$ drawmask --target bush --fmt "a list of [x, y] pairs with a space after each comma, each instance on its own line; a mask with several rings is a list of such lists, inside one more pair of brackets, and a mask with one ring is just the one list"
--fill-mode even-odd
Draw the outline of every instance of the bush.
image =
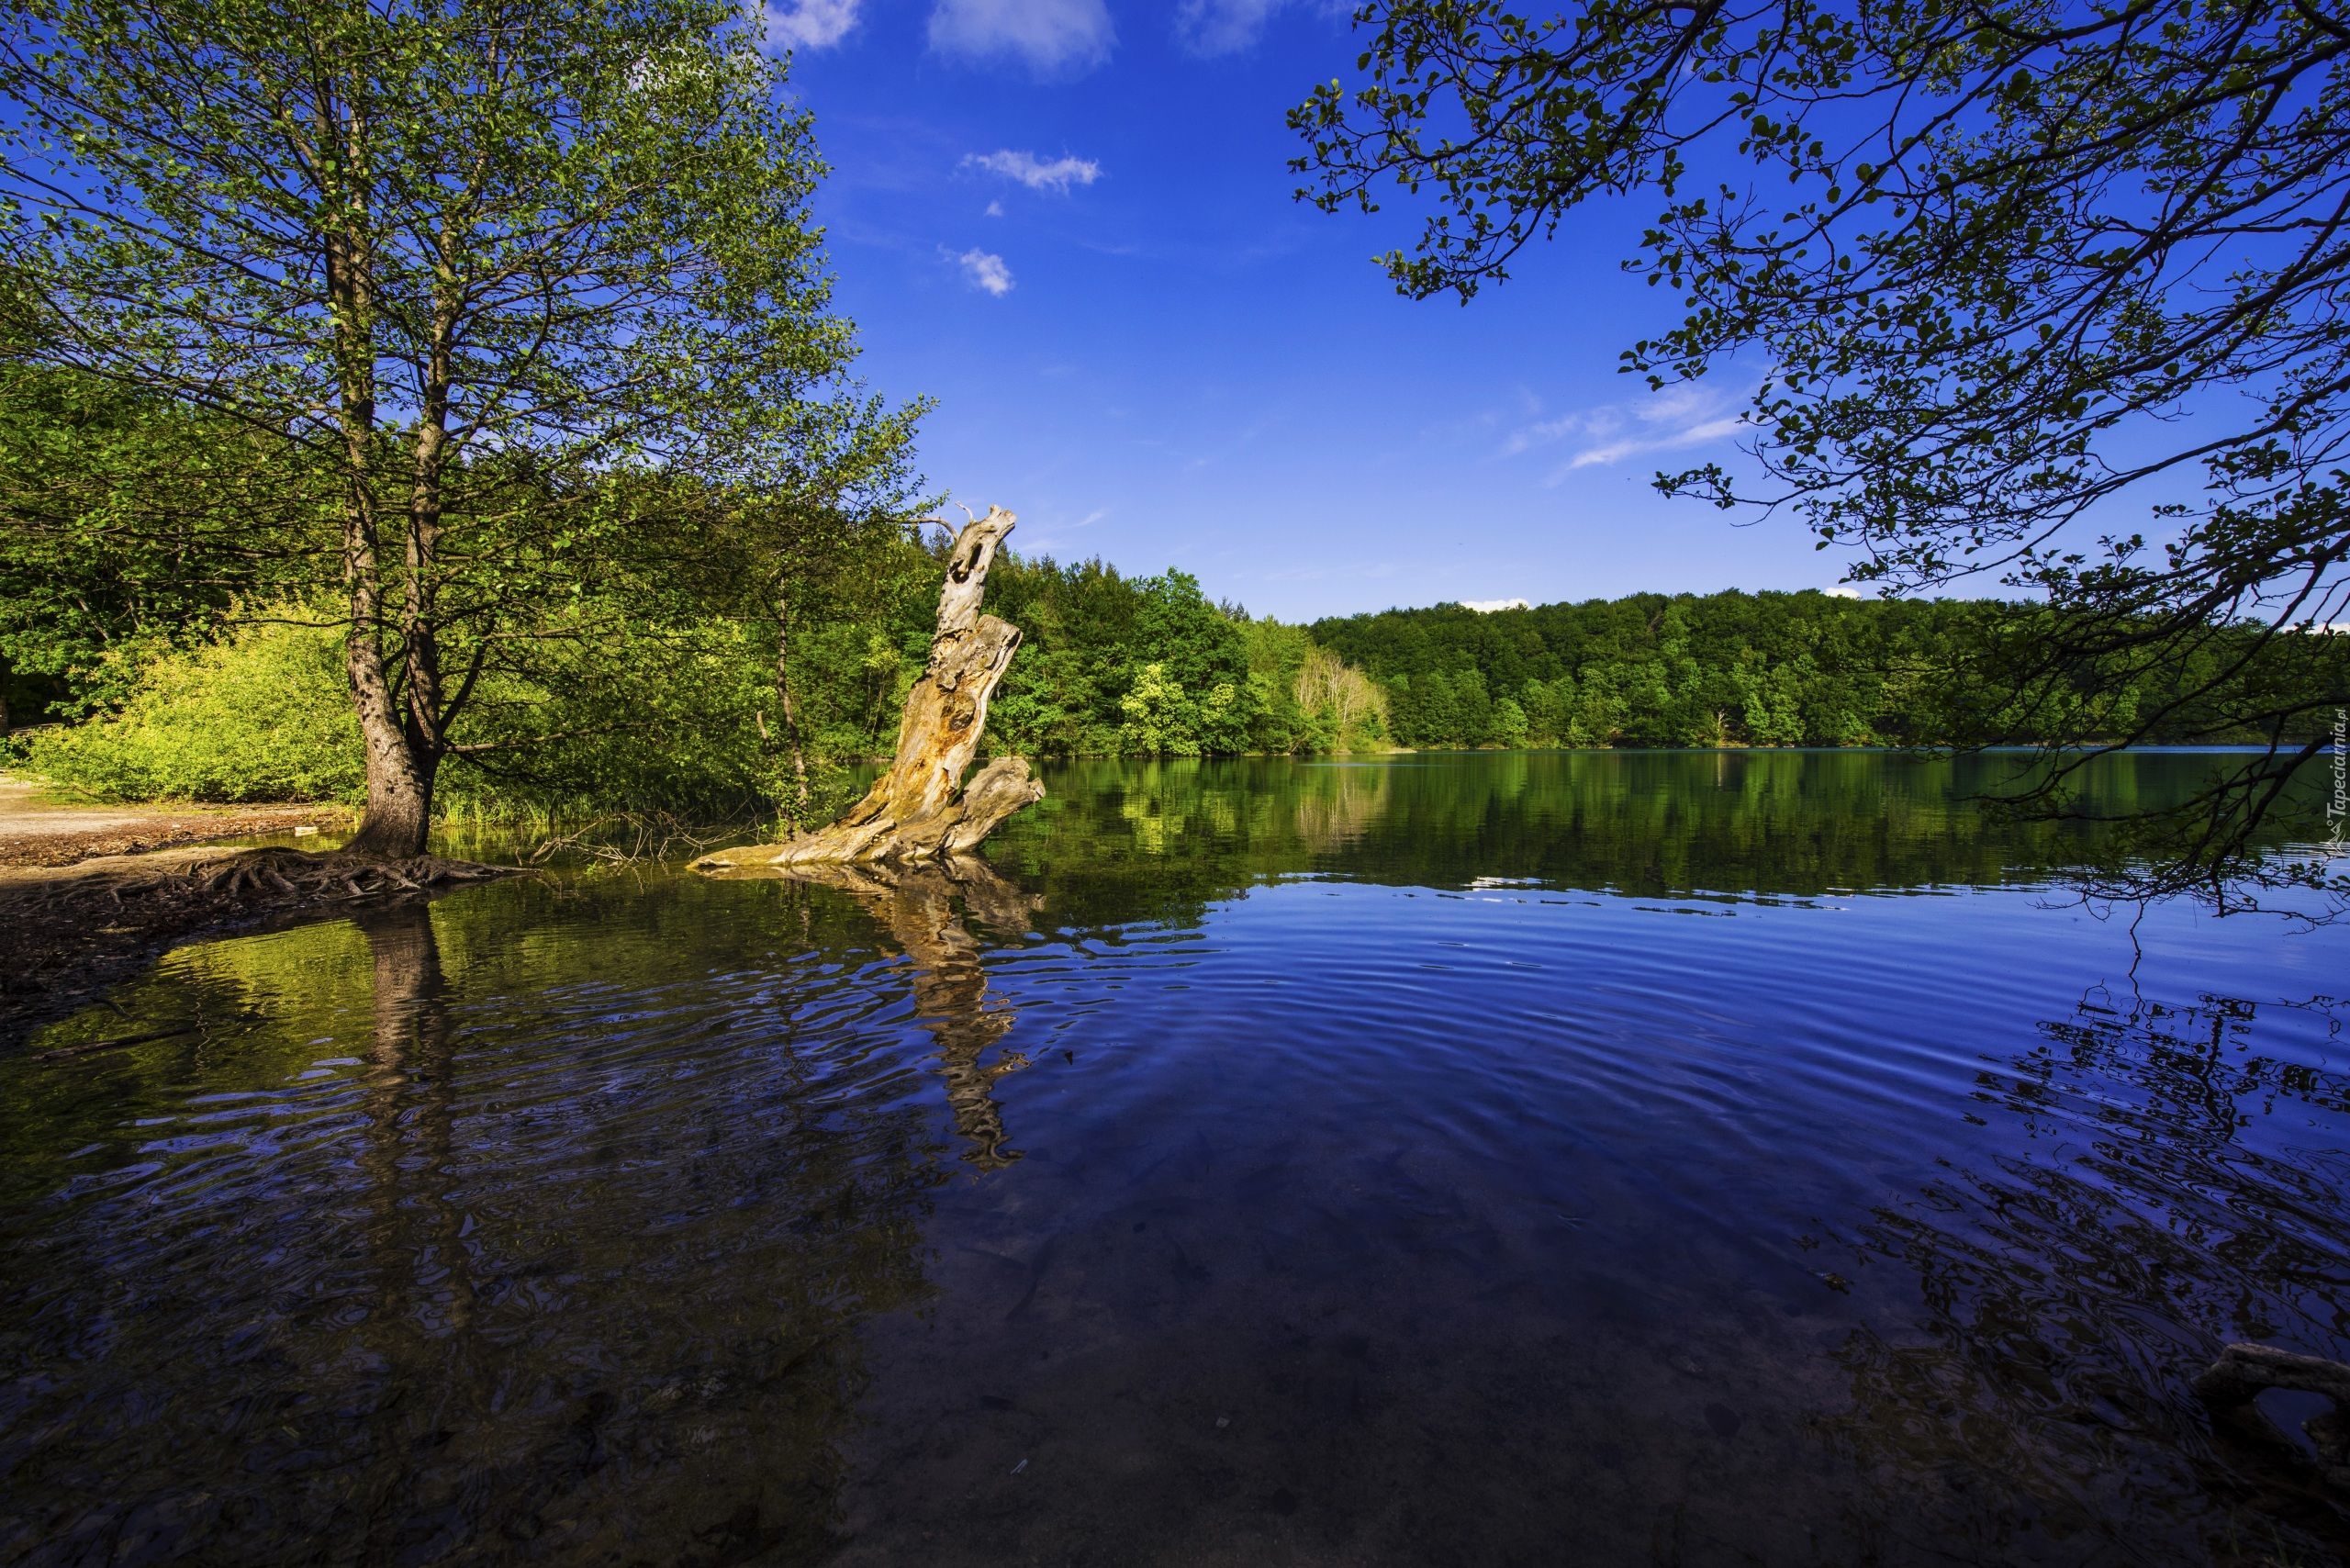
[[[609, 626], [542, 644], [533, 673], [486, 673], [459, 727], [458, 739], [476, 753], [446, 758], [435, 783], [441, 811], [476, 819], [563, 817], [621, 809], [726, 815], [785, 797], [791, 785], [761, 729], [774, 725], [764, 642], [731, 622], [711, 621], [661, 630]], [[223, 641], [153, 658], [138, 675], [122, 710], [108, 717], [37, 732], [28, 748], [28, 766], [63, 787], [106, 801], [170, 799], [228, 802], [364, 800], [364, 750], [348, 693], [341, 628], [285, 623], [300, 613], [288, 610], [279, 621], [246, 622]], [[824, 805], [845, 790], [822, 767], [814, 782]]]
[[364, 797], [359, 732], [346, 693], [341, 633], [336, 628], [272, 622], [247, 625], [229, 641], [163, 654], [146, 666], [123, 709], [110, 717], [37, 733], [27, 750], [28, 767], [62, 786], [107, 801], [166, 799], [227, 802], [358, 800]]

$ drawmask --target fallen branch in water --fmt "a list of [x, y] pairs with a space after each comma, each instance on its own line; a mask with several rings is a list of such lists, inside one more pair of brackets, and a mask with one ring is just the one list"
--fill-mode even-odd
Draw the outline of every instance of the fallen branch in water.
[[200, 1032], [202, 1025], [191, 1024], [66, 1047], [35, 1054], [31, 1058], [38, 1063], [61, 1060], [102, 1051], [179, 1037]]
[[2318, 1473], [2330, 1485], [2350, 1491], [2350, 1365], [2247, 1342], [2226, 1345], [2217, 1361], [2196, 1380], [2194, 1390], [2218, 1418], [2236, 1432], [2300, 1459], [2299, 1450], [2255, 1406], [2259, 1394], [2272, 1388], [2319, 1394], [2333, 1401], [2333, 1408], [2309, 1419], [2301, 1428], [2316, 1451]]
[[539, 842], [525, 858], [530, 865], [542, 865], [558, 855], [572, 854], [616, 866], [668, 859], [681, 848], [699, 855], [731, 835], [725, 831], [702, 828], [671, 813], [623, 812], [602, 814], [563, 834], [552, 834]]

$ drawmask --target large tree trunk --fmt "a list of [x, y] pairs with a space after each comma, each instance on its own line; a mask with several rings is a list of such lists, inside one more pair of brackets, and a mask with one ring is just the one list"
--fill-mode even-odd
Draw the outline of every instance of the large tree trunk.
[[[344, 665], [364, 746], [367, 804], [359, 830], [345, 847], [349, 852], [388, 858], [413, 858], [424, 851], [431, 812], [431, 768], [423, 765], [397, 711], [378, 639], [384, 609], [374, 458], [377, 427], [374, 252], [364, 230], [346, 220], [327, 228], [323, 257], [332, 319], [338, 398], [336, 414], [344, 444], [346, 498], [341, 547], [349, 621]], [[353, 110], [344, 123], [323, 95], [316, 106], [319, 146], [341, 145], [352, 190], [365, 188], [368, 123]]]
[[907, 696], [893, 764], [859, 803], [829, 826], [786, 841], [718, 852], [695, 863], [707, 868], [876, 860], [920, 860], [964, 853], [976, 846], [1008, 816], [1045, 793], [1022, 757], [998, 758], [965, 784], [962, 778], [982, 739], [989, 700], [1023, 638], [1016, 627], [979, 611], [986, 577], [996, 550], [1015, 523], [1014, 514], [991, 506], [987, 514], [969, 522], [955, 541], [938, 605], [937, 625], [925, 671]]
[[343, 847], [345, 853], [393, 859], [410, 859], [425, 854], [431, 813], [433, 770], [418, 765], [400, 729], [362, 724], [365, 737], [367, 803], [358, 830]]

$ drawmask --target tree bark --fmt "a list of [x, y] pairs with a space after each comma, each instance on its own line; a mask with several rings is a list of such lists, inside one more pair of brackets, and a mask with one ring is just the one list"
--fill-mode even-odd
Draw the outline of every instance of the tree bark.
[[[379, 636], [384, 609], [374, 456], [378, 424], [374, 254], [364, 223], [344, 216], [322, 234], [337, 385], [337, 420], [344, 443], [345, 479], [349, 489], [342, 527], [341, 555], [349, 620], [345, 647], [345, 666], [364, 750], [367, 806], [358, 831], [345, 851], [389, 858], [413, 858], [424, 851], [431, 813], [431, 771], [420, 765], [391, 689]], [[323, 91], [315, 109], [320, 147], [341, 142], [347, 188], [334, 193], [352, 202], [364, 220], [368, 174], [367, 122], [354, 108], [340, 117]]]
[[893, 764], [858, 804], [830, 825], [778, 843], [720, 851], [695, 863], [707, 869], [874, 860], [921, 860], [968, 853], [1015, 811], [1041, 798], [1044, 792], [1023, 757], [999, 757], [965, 783], [962, 779], [984, 733], [988, 703], [1023, 637], [1016, 627], [979, 611], [986, 577], [998, 547], [1015, 523], [1014, 514], [991, 506], [987, 514], [969, 522], [956, 539], [939, 600], [936, 629], [925, 670], [906, 699]]
[[778, 723], [792, 767], [795, 790], [792, 806], [785, 823], [795, 835], [803, 829], [811, 801], [811, 788], [800, 714], [790, 680], [789, 657], [791, 609], [784, 582], [778, 581], [774, 597], [777, 628], [775, 687], [778, 711]]

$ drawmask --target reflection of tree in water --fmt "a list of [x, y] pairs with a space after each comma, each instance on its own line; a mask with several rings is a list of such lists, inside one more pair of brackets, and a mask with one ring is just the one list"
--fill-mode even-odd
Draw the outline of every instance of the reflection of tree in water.
[[834, 864], [805, 866], [765, 874], [833, 888], [859, 899], [881, 922], [914, 965], [913, 990], [922, 1024], [940, 1046], [941, 1072], [957, 1130], [969, 1145], [961, 1157], [985, 1171], [1018, 1161], [1021, 1153], [1010, 1148], [992, 1088], [994, 1080], [1029, 1065], [1024, 1053], [1006, 1052], [990, 1064], [981, 1059], [1013, 1027], [1017, 1014], [991, 1002], [979, 941], [955, 906], [958, 899], [973, 919], [1003, 933], [1028, 931], [1034, 900], [974, 857], [899, 866]]
[[[46, 1228], [41, 1302], [11, 1350], [72, 1375], [0, 1389], [16, 1431], [0, 1556], [29, 1562], [703, 1562], [805, 1558], [828, 1549], [863, 1371], [856, 1325], [924, 1295], [923, 1228], [943, 1150], [903, 1093], [879, 1000], [822, 976], [785, 978], [758, 1007], [731, 1007], [685, 1026], [609, 1000], [638, 994], [576, 977], [515, 1009], [512, 990], [445, 958], [447, 914], [416, 905], [369, 913], [349, 1074], [316, 1078], [315, 1098], [256, 1121], [250, 1147], [213, 1137], [160, 1200], [84, 1207]], [[219, 1086], [266, 1085], [319, 1056], [320, 1014], [304, 1014], [295, 1053], [233, 1065]], [[271, 948], [252, 943], [223, 962], [263, 962]]]
[[[2350, 1549], [2350, 1518], [2306, 1478], [2218, 1435], [2189, 1385], [2225, 1340], [2253, 1338], [2334, 1358], [2350, 1349], [2350, 1238], [2340, 1230], [2350, 1171], [2337, 1132], [2350, 1111], [2350, 1085], [2339, 1074], [2251, 1052], [2252, 1005], [2211, 997], [2192, 1009], [2087, 1001], [2073, 1018], [2043, 1025], [2042, 1043], [2020, 1061], [1978, 1074], [1977, 1112], [2007, 1151], [1967, 1169], [1951, 1161], [1907, 1204], [1880, 1205], [1844, 1243], [1861, 1290], [1897, 1291], [1879, 1275], [1889, 1261], [1916, 1281], [1923, 1311], [1891, 1305], [1916, 1337], [1854, 1330], [1832, 1354], [1851, 1381], [1852, 1406], [1827, 1422], [1831, 1439], [1888, 1477], [1938, 1476], [1970, 1494], [1949, 1510], [1999, 1545], [2077, 1533], [2070, 1561], [2142, 1561], [2143, 1543], [2109, 1535], [2112, 1520], [2179, 1519], [2224, 1561], [2256, 1561], [2277, 1540], [2330, 1554]], [[2300, 1110], [2323, 1129], [2297, 1147], [2262, 1135], [2259, 1118]], [[1987, 1478], [2005, 1500], [1982, 1495]]]
[[1296, 835], [1306, 853], [1318, 856], [1340, 853], [1360, 841], [1387, 812], [1393, 769], [1377, 766], [1360, 767], [1339, 764], [1315, 767], [1298, 792], [1293, 810]]

